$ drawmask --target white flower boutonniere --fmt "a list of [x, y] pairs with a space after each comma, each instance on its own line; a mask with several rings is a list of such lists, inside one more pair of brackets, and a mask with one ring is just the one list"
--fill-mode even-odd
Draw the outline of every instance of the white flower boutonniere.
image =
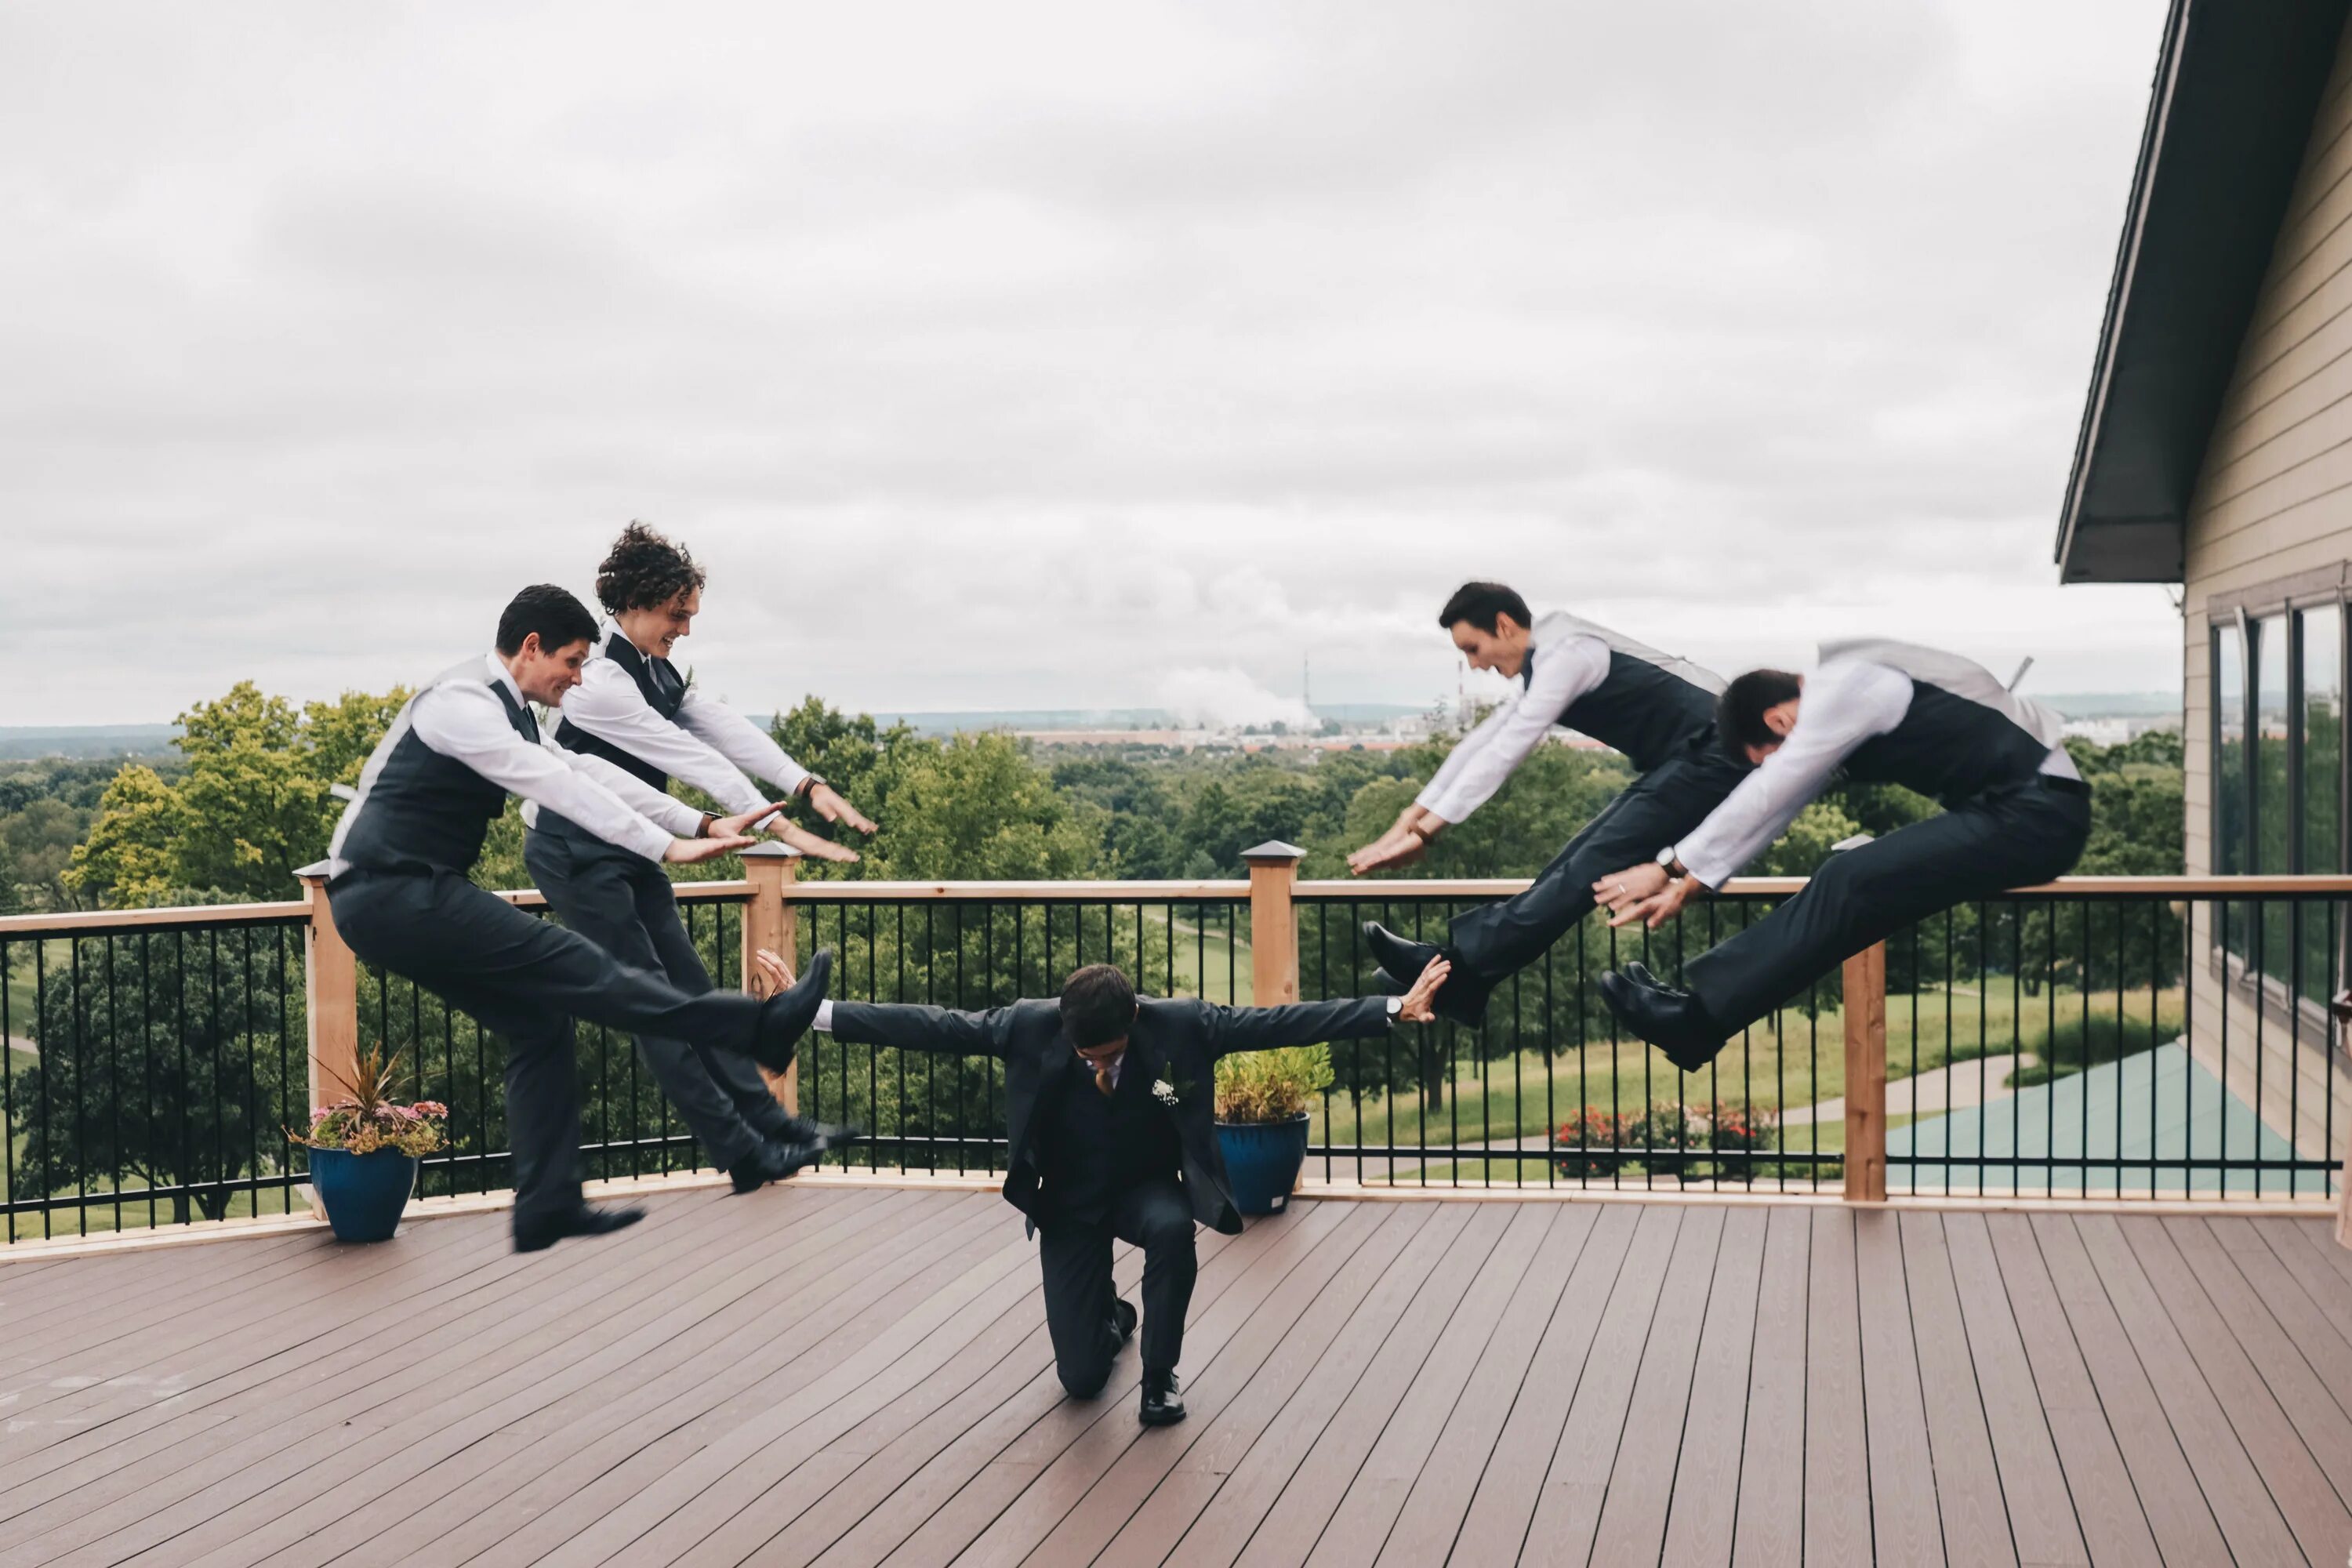
[[1178, 1104], [1178, 1095], [1173, 1087], [1164, 1079], [1156, 1079], [1151, 1087], [1151, 1092], [1158, 1100], [1165, 1106], [1173, 1107]]

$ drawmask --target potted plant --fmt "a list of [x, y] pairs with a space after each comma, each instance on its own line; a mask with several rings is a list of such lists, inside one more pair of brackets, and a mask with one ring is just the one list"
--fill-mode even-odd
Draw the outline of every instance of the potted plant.
[[1309, 1104], [1333, 1079], [1328, 1046], [1318, 1045], [1234, 1054], [1220, 1059], [1215, 1068], [1214, 1102], [1218, 1135], [1235, 1205], [1243, 1214], [1260, 1215], [1281, 1212], [1297, 1183], [1307, 1149]]
[[360, 1060], [352, 1097], [315, 1110], [308, 1134], [289, 1131], [289, 1141], [308, 1147], [310, 1180], [338, 1239], [349, 1242], [376, 1242], [392, 1237], [415, 1184], [421, 1157], [446, 1146], [446, 1106], [435, 1101], [395, 1103], [391, 1095], [399, 1053], [388, 1058], [373, 1048]]

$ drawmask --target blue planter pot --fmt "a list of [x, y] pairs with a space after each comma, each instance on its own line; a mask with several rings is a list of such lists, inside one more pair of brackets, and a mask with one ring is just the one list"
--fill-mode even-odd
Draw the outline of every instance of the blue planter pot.
[[1260, 1124], [1217, 1124], [1217, 1131], [1235, 1205], [1244, 1215], [1264, 1215], [1284, 1211], [1302, 1167], [1307, 1147], [1309, 1117], [1303, 1113], [1289, 1121]]
[[415, 1184], [420, 1161], [395, 1150], [382, 1150], [358, 1156], [344, 1150], [313, 1149], [310, 1152], [310, 1181], [325, 1208], [336, 1237], [345, 1242], [374, 1242], [392, 1238]]

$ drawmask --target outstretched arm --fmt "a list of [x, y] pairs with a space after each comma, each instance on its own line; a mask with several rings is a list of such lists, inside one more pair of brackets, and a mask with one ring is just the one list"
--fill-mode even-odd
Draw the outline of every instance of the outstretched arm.
[[[828, 1000], [821, 1004], [812, 1026], [846, 1041], [899, 1047], [943, 1055], [1006, 1057], [1011, 1035], [1011, 1008], [1000, 1008], [981, 1012], [954, 1011], [924, 1005], [865, 1003]], [[754, 953], [754, 990], [765, 994], [792, 985], [793, 973], [784, 960], [772, 950], [761, 949]]]
[[1335, 1039], [1373, 1037], [1384, 1034], [1396, 1022], [1425, 1023], [1434, 1019], [1432, 999], [1450, 972], [1450, 963], [1442, 958], [1433, 959], [1402, 998], [1375, 997], [1324, 1001], [1260, 1008], [1213, 1007], [1211, 1056], [1310, 1044]]

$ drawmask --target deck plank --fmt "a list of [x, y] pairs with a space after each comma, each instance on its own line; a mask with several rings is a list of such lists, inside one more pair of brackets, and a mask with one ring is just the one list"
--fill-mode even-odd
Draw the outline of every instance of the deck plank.
[[1962, 1568], [2016, 1568], [2019, 1560], [1989, 1430], [1979, 1376], [1971, 1356], [1940, 1215], [1914, 1213], [1899, 1216], [1902, 1260], [1912, 1321], [1910, 1325], [1932, 1459], [1936, 1506], [1947, 1561]]
[[1784, 1207], [1770, 1209], [1759, 1279], [1734, 1535], [1734, 1562], [1742, 1568], [1795, 1568], [1803, 1559], [1806, 1449], [1803, 1438], [1806, 1404], [1811, 1217], [1808, 1209]]
[[[385, 1247], [305, 1257], [311, 1237], [48, 1262], [0, 1290], [38, 1291], [11, 1310], [91, 1384], [34, 1357], [0, 1480], [0, 1568], [138, 1563], [144, 1568], [457, 1568], [527, 1561], [566, 1568], [1247, 1563], [1253, 1568], [1422, 1563], [1935, 1562], [2025, 1568], [2334, 1560], [2352, 1535], [2352, 1277], [2314, 1222], [2232, 1215], [2168, 1218], [1685, 1205], [1315, 1200], [1233, 1238], [1206, 1233], [1185, 1366], [1192, 1422], [1152, 1432], [1134, 1423], [1131, 1353], [1101, 1400], [1070, 1402], [1053, 1375], [1032, 1247], [995, 1194], [908, 1188], [778, 1187], [749, 1201], [700, 1191], [656, 1195], [647, 1223], [615, 1239], [516, 1258], [497, 1214], [443, 1218]], [[185, 1289], [205, 1321], [177, 1323], [158, 1299]], [[1131, 1287], [1141, 1258], [1121, 1247], [1114, 1277]], [[87, 1329], [74, 1330], [77, 1279], [91, 1293]]]
[[1873, 1536], [1875, 1552], [1886, 1561], [1923, 1564], [1947, 1562], [1939, 1510], [1939, 1471], [1931, 1456], [1927, 1418], [1898, 1215], [1879, 1209], [1853, 1216]]
[[1769, 1213], [1753, 1207], [1727, 1212], [1680, 1438], [1661, 1561], [1703, 1568], [1729, 1564], [1733, 1552], [1752, 1353]]
[[1808, 1289], [1805, 1400], [1804, 1561], [1809, 1568], [1832, 1568], [1873, 1562], [1871, 1460], [1864, 1386], [1854, 1223], [1853, 1215], [1830, 1209], [1811, 1210], [1811, 1254]]
[[[1930, 1395], [1932, 1433], [1938, 1404], [1946, 1401], [1944, 1420], [1964, 1423], [1971, 1393], [1976, 1402], [2002, 1505], [2000, 1536], [2013, 1561], [2041, 1568], [2087, 1568], [2092, 1561], [2021, 1334], [1981, 1215], [1958, 1213], [1935, 1216], [1923, 1216], [1905, 1215], [1906, 1255], [1923, 1260], [1911, 1277], [1927, 1280], [1925, 1300], [1949, 1291], [1958, 1328], [1931, 1305], [1944, 1327], [1920, 1330], [1923, 1359], [1943, 1340], [1956, 1337], [1974, 1374], [1973, 1389], [1958, 1384], [1957, 1372], [1938, 1371]], [[1951, 1556], [1972, 1562], [1972, 1530], [1948, 1530], [1947, 1545]], [[2127, 1481], [2116, 1458], [2110, 1472], [2128, 1498]], [[2130, 1511], [2140, 1537], [2146, 1532], [2134, 1501]], [[1917, 1249], [1910, 1246], [1915, 1226], [1921, 1235]]]
[[[2086, 1368], [2095, 1394], [2086, 1405], [2070, 1402], [2063, 1413], [2084, 1420], [2096, 1409], [2123, 1456], [2137, 1501], [2164, 1561], [2201, 1563], [2231, 1560], [2221, 1526], [2160, 1397], [2075, 1230], [2071, 1215], [2035, 1215], [2023, 1221]], [[1997, 1237], [2005, 1230], [2005, 1215], [1995, 1217]], [[2020, 1299], [2020, 1322], [2025, 1321], [2024, 1300]], [[2091, 1531], [2095, 1551], [2100, 1535]], [[2053, 1406], [2053, 1426], [2061, 1411]]]
[[[2234, 1330], [2215, 1300], [2228, 1298], [2225, 1281], [2234, 1271], [2200, 1281], [2158, 1219], [2099, 1217], [2094, 1255], [2120, 1242], [2142, 1275], [2251, 1461], [2255, 1477], [2310, 1560], [2327, 1563], [2352, 1542], [2352, 1515], [2257, 1363], [2245, 1340], [2266, 1353], [2276, 1348], [2253, 1331], [2255, 1320], [2269, 1321], [2257, 1303], [2241, 1298], [2242, 1321]], [[2316, 1390], [2301, 1361], [2292, 1380], [2278, 1357], [2270, 1355], [2273, 1374], [2316, 1396], [2317, 1403], [2333, 1409], [2333, 1401]], [[2339, 1457], [2352, 1452], [2352, 1426], [2336, 1409], [2332, 1429]], [[2310, 1400], [2297, 1399], [2308, 1415], [2317, 1414]]]

